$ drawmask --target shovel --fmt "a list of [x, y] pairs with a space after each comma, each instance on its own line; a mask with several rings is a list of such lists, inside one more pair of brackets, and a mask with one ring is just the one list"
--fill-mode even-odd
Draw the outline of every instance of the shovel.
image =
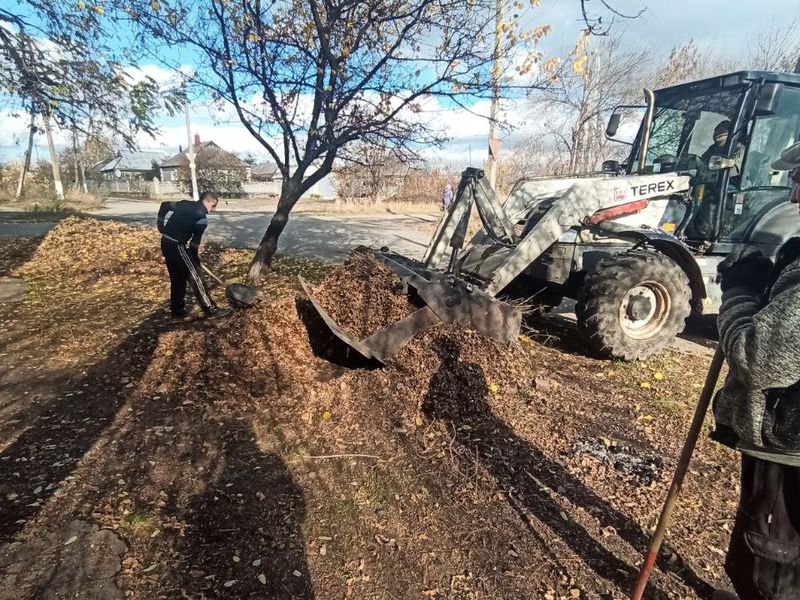
[[215, 282], [224, 287], [226, 296], [233, 303], [248, 307], [254, 304], [261, 294], [260, 290], [253, 286], [239, 283], [227, 284], [212, 272], [205, 264], [201, 264], [201, 267]]
[[707, 375], [704, 387], [701, 393], [690, 428], [685, 441], [658, 523], [631, 595], [631, 600], [641, 600], [664, 538], [669, 521], [677, 503], [678, 497], [710, 403], [724, 362], [724, 355], [720, 344], [717, 348]]

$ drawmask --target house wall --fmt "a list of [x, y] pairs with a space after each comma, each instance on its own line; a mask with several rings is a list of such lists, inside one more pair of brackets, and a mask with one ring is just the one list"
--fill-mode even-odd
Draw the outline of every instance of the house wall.
[[177, 181], [178, 177], [178, 169], [174, 168], [164, 168], [160, 168], [162, 182], [172, 182]]

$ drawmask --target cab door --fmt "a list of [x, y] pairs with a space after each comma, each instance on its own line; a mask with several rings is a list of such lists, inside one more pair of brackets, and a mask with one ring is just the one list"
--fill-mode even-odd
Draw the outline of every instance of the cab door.
[[719, 244], [724, 245], [740, 243], [746, 240], [749, 231], [759, 217], [780, 203], [788, 201], [792, 185], [787, 171], [777, 171], [771, 168], [772, 162], [779, 158], [782, 151], [800, 139], [800, 88], [787, 86], [783, 90], [777, 109], [769, 116], [758, 116], [751, 120], [745, 141], [745, 153], [741, 167], [729, 170], [723, 210], [719, 219]]

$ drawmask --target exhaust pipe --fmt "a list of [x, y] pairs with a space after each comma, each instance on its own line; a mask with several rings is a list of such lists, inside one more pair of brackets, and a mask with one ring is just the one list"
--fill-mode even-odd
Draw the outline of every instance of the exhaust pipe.
[[647, 107], [643, 122], [643, 129], [639, 156], [638, 173], [643, 174], [645, 169], [647, 154], [649, 146], [651, 130], [654, 113], [654, 94], [652, 90], [644, 88], [645, 103]]

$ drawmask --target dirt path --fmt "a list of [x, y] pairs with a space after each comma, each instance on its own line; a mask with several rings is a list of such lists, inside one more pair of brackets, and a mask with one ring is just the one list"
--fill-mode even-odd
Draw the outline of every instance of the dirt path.
[[[66, 597], [78, 588], [85, 598], [365, 598], [542, 599], [624, 598], [657, 514], [708, 361], [672, 352], [646, 363], [613, 363], [585, 356], [568, 332], [531, 333], [510, 349], [466, 331], [437, 328], [414, 340], [383, 370], [354, 369], [340, 365], [341, 352], [309, 321], [303, 321], [294, 297], [298, 272], [320, 281], [326, 269], [312, 262], [283, 259], [269, 280], [268, 301], [219, 323], [175, 322], [164, 316], [163, 266], [149, 253], [152, 240], [134, 228], [109, 231], [108, 256], [68, 245], [83, 239], [76, 233], [40, 245], [30, 241], [0, 242], [0, 276], [19, 267], [32, 289], [24, 304], [0, 306], [0, 598]], [[703, 437], [663, 559], [647, 598], [707, 598], [713, 585], [724, 585], [722, 558], [736, 501], [736, 458]], [[224, 275], [234, 278], [246, 268], [246, 255], [217, 250], [208, 254]]]

